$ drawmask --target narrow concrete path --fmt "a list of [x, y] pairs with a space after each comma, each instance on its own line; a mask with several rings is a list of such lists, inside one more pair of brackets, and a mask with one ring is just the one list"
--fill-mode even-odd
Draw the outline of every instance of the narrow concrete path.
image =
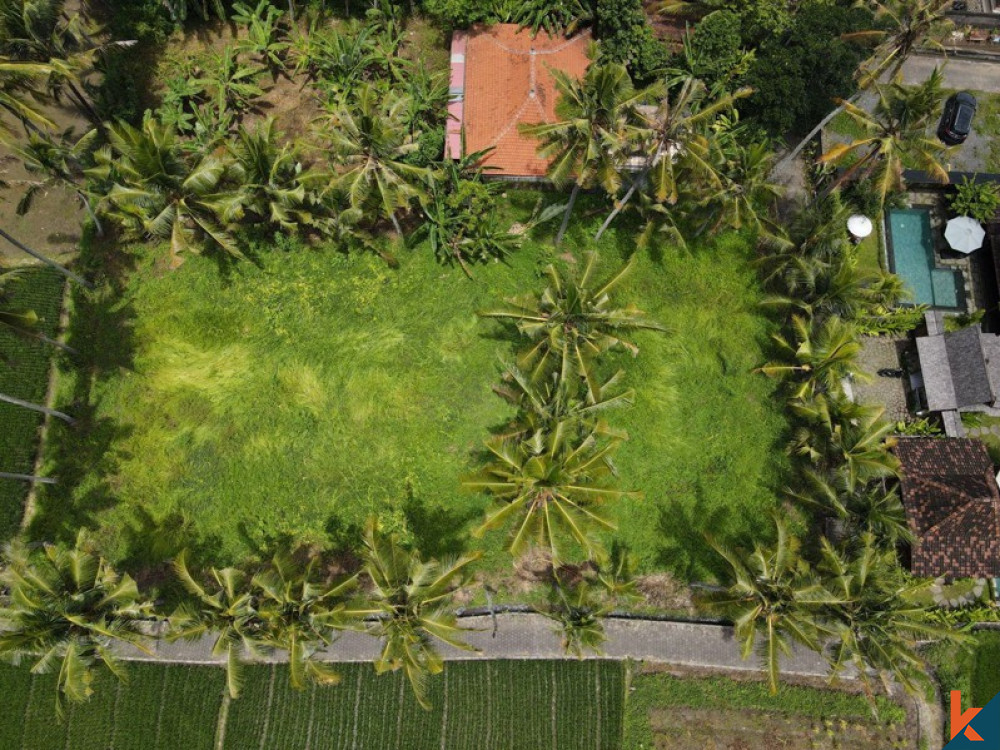
[[[743, 660], [731, 627], [712, 624], [642, 620], [608, 619], [605, 623], [607, 638], [603, 655], [594, 658], [629, 659], [705, 668], [756, 672], [762, 669], [756, 656]], [[552, 621], [540, 615], [507, 613], [496, 615], [497, 629], [494, 637], [492, 617], [486, 616], [465, 617], [460, 622], [470, 629], [465, 640], [479, 651], [464, 651], [443, 645], [440, 650], [446, 660], [505, 659], [568, 659]], [[130, 648], [119, 654], [127, 660], [221, 665], [225, 659], [211, 655], [213, 639], [203, 638], [193, 642], [156, 640], [152, 644], [152, 654], [147, 655]], [[323, 658], [331, 662], [372, 662], [379, 654], [379, 641], [365, 633], [347, 632], [328, 648]], [[782, 673], [797, 676], [826, 677], [830, 674], [827, 662], [814, 652], [794, 647], [792, 653], [782, 658]], [[287, 660], [285, 652], [276, 652], [263, 658], [266, 663], [281, 663]]]

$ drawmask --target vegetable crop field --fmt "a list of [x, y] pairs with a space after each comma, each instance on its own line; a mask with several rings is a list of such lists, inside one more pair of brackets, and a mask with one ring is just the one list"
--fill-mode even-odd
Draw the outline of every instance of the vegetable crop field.
[[[3, 328], [0, 332], [0, 351], [8, 361], [0, 361], [0, 393], [36, 403], [44, 402], [52, 354], [55, 350], [47, 344], [14, 336], [10, 331]], [[64, 280], [57, 271], [46, 268], [25, 270], [16, 281], [7, 283], [9, 307], [14, 310], [34, 310], [39, 318], [39, 332], [51, 337], [57, 327]], [[41, 415], [33, 411], [6, 403], [0, 403], [0, 471], [25, 474], [32, 472], [37, 446], [35, 436], [42, 419]], [[0, 540], [8, 540], [20, 525], [28, 485], [18, 480], [0, 479]]]
[[218, 746], [232, 750], [379, 749], [387, 748], [469, 750], [614, 750], [621, 747], [625, 691], [625, 666], [615, 661], [500, 661], [451, 663], [443, 674], [431, 680], [432, 711], [421, 710], [400, 673], [377, 677], [369, 664], [342, 665], [340, 685], [298, 692], [290, 689], [286, 666], [256, 666], [246, 669], [243, 693], [223, 710], [224, 671], [216, 667], [132, 664], [128, 683], [116, 683], [102, 673], [91, 702], [69, 706], [62, 724], [54, 720], [54, 675], [33, 676], [26, 670], [0, 666], [0, 683], [6, 696], [4, 721], [0, 723], [0, 748], [7, 750], [132, 750], [210, 750]]

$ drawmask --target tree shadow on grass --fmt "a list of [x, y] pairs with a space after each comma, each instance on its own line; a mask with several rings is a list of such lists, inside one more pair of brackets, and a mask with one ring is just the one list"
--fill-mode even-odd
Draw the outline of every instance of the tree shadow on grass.
[[[62, 375], [63, 382], [72, 377], [72, 391], [62, 391], [57, 408], [76, 419], [72, 427], [54, 419], [45, 446], [45, 458], [49, 474], [59, 480], [39, 493], [34, 516], [28, 528], [28, 536], [35, 540], [72, 542], [79, 527], [98, 527], [97, 515], [117, 504], [113, 482], [121, 455], [115, 449], [116, 444], [131, 433], [131, 428], [110, 417], [100, 414], [99, 385], [106, 379], [133, 367], [135, 344], [132, 326], [135, 313], [131, 304], [122, 298], [123, 279], [129, 267], [129, 260], [123, 254], [109, 261], [102, 286], [91, 292], [75, 286], [72, 292], [72, 310], [67, 333], [67, 343], [76, 350], [70, 367]], [[95, 249], [84, 242], [85, 252]]]
[[466, 551], [469, 534], [466, 528], [470, 521], [480, 516], [480, 512], [472, 508], [459, 509], [438, 505], [432, 505], [410, 493], [402, 508], [408, 526], [414, 537], [415, 545], [424, 556], [439, 559], [461, 555]]
[[709, 509], [701, 487], [695, 489], [696, 500], [693, 505], [674, 499], [660, 510], [657, 527], [664, 541], [657, 553], [658, 565], [673, 572], [683, 580], [692, 581], [724, 577], [727, 567], [725, 561], [712, 547], [708, 540], [709, 535], [726, 546], [739, 545], [742, 541], [724, 535], [731, 510], [721, 506]]

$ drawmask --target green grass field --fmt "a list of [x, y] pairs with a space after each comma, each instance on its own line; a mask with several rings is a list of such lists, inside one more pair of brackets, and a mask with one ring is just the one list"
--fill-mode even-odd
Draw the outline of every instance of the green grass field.
[[432, 711], [425, 711], [416, 704], [402, 674], [376, 676], [370, 664], [341, 665], [342, 682], [337, 686], [297, 692], [290, 689], [285, 666], [259, 666], [247, 668], [244, 693], [221, 712], [225, 673], [220, 668], [132, 664], [128, 684], [115, 683], [104, 674], [98, 681], [96, 696], [87, 704], [70, 707], [62, 724], [53, 717], [53, 676], [32, 677], [26, 670], [0, 666], [0, 682], [5, 694], [5, 720], [0, 723], [0, 746], [6, 750], [157, 750], [211, 750], [221, 738], [222, 747], [233, 750], [322, 750], [400, 748], [411, 750], [458, 750], [516, 748], [523, 750], [617, 750], [621, 747], [625, 670], [622, 663], [594, 661], [493, 661], [449, 664], [444, 674], [431, 682]]
[[[0, 392], [35, 403], [43, 402], [47, 388], [51, 357], [55, 350], [49, 345], [17, 337], [7, 330], [0, 330], [0, 356], [7, 361], [0, 361]], [[43, 418], [38, 413], [6, 403], [0, 403], [0, 471], [31, 475], [37, 448], [36, 434]], [[63, 287], [63, 277], [51, 268], [25, 270], [18, 281], [9, 284], [9, 304], [12, 309], [33, 309], [40, 318], [40, 331], [51, 337], [57, 327]], [[0, 479], [0, 540], [6, 540], [17, 531], [22, 520], [24, 499], [27, 493], [27, 484], [18, 480]]]
[[[498, 379], [500, 357], [511, 355], [513, 343], [496, 324], [478, 320], [475, 311], [506, 297], [542, 287], [541, 270], [551, 259], [550, 241], [531, 241], [507, 263], [476, 268], [474, 281], [435, 262], [428, 248], [396, 249], [401, 268], [393, 270], [375, 256], [315, 250], [264, 249], [257, 265], [242, 262], [223, 274], [211, 258], [192, 258], [174, 273], [142, 262], [123, 293], [77, 299], [73, 341], [100, 359], [89, 368], [65, 373], [61, 393], [87, 415], [77, 432], [59, 431], [49, 468], [74, 478], [73, 484], [45, 493], [32, 534], [35, 538], [70, 538], [81, 523], [95, 527], [104, 547], [116, 560], [135, 559], [136, 551], [176, 541], [217, 562], [237, 561], [288, 539], [326, 545], [353, 544], [365, 515], [376, 511], [433, 556], [458, 551], [487, 506], [487, 498], [462, 493], [459, 479], [476, 467], [483, 440], [511, 414], [490, 388]], [[613, 417], [632, 437], [618, 455], [622, 486], [644, 492], [644, 499], [620, 503], [610, 512], [619, 524], [618, 537], [638, 556], [641, 570], [668, 569], [685, 578], [709, 575], [703, 531], [710, 529], [725, 541], [750, 540], [767, 528], [765, 514], [782, 482], [781, 436], [785, 424], [772, 382], [751, 370], [766, 359], [761, 349], [772, 325], [756, 310], [759, 297], [747, 242], [735, 234], [688, 253], [669, 247], [642, 253], [623, 295], [671, 328], [669, 335], [641, 334], [638, 360], [625, 355], [607, 366], [623, 366], [638, 396], [635, 408]], [[631, 230], [607, 235], [600, 248], [605, 268], [615, 269], [632, 250]], [[486, 538], [486, 568], [507, 569], [501, 531]], [[583, 249], [598, 217], [574, 227], [564, 248]], [[519, 194], [514, 201], [533, 202], [537, 194]]]
[[878, 720], [873, 719], [871, 706], [864, 695], [802, 686], [782, 685], [777, 694], [771, 695], [764, 682], [723, 677], [682, 678], [659, 672], [641, 672], [631, 677], [626, 708], [624, 746], [630, 750], [700, 747], [737, 747], [749, 750], [780, 748], [890, 748], [909, 746], [901, 735], [907, 714], [899, 705], [881, 697], [876, 698], [879, 715]]
[[973, 640], [969, 648], [946, 644], [935, 644], [927, 648], [925, 655], [932, 667], [939, 684], [943, 710], [947, 716], [949, 710], [950, 690], [961, 690], [963, 707], [967, 708], [971, 706], [982, 707], [1000, 692], [1000, 631], [981, 630], [973, 632]]

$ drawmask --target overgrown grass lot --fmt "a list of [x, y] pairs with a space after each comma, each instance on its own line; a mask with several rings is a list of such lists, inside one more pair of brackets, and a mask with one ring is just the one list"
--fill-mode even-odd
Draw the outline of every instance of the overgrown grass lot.
[[605, 661], [492, 661], [450, 664], [444, 676], [431, 682], [434, 711], [420, 709], [400, 673], [376, 676], [370, 664], [348, 664], [338, 667], [342, 680], [338, 686], [314, 687], [300, 693], [289, 688], [286, 666], [257, 666], [248, 668], [246, 691], [223, 708], [224, 670], [216, 667], [142, 664], [129, 665], [130, 681], [125, 685], [101, 673], [96, 696], [87, 704], [70, 706], [63, 723], [52, 720], [53, 675], [33, 676], [27, 671], [0, 665], [0, 686], [4, 688], [6, 721], [0, 723], [0, 746], [7, 750], [158, 750], [244, 750], [260, 747], [270, 750], [347, 750], [351, 748], [404, 748], [414, 750], [516, 747], [521, 750], [616, 750], [621, 748], [625, 669], [622, 663]]
[[939, 684], [943, 710], [948, 713], [951, 690], [962, 691], [963, 710], [971, 706], [983, 707], [1000, 692], [1000, 631], [983, 630], [973, 633], [974, 641], [969, 649], [947, 644], [936, 644], [929, 647], [926, 656], [933, 667]]
[[905, 712], [899, 705], [881, 697], [874, 699], [879, 718], [873, 718], [872, 705], [864, 695], [802, 686], [784, 685], [772, 696], [764, 683], [750, 680], [735, 680], [730, 677], [681, 678], [662, 672], [639, 672], [632, 676], [626, 711], [624, 747], [630, 750], [667, 750], [698, 747], [737, 748], [744, 750], [760, 750], [820, 748], [864, 748], [873, 750], [915, 746]]
[[[44, 403], [54, 348], [38, 341], [19, 338], [6, 328], [0, 328], [0, 350], [7, 361], [0, 360], [0, 393], [35, 403]], [[43, 417], [39, 413], [0, 401], [0, 472], [32, 474], [38, 445], [37, 436]], [[18, 280], [8, 284], [10, 308], [16, 310], [34, 310], [39, 318], [38, 332], [52, 337], [57, 329], [63, 289], [63, 276], [51, 269], [32, 268], [22, 272]], [[0, 540], [7, 540], [17, 531], [21, 523], [28, 486], [21, 480], [0, 479]]]
[[[460, 479], [476, 468], [484, 440], [513, 414], [491, 388], [516, 347], [511, 332], [475, 313], [513, 295], [542, 289], [545, 264], [575, 262], [588, 247], [598, 215], [577, 225], [559, 251], [551, 250], [550, 237], [531, 237], [509, 262], [473, 267], [473, 280], [436, 262], [428, 247], [392, 248], [400, 267], [391, 269], [380, 256], [258, 244], [255, 261], [222, 270], [211, 258], [193, 257], [172, 273], [142, 257], [122, 290], [75, 308], [75, 341], [97, 359], [91, 366], [64, 373], [62, 396], [86, 416], [81, 431], [60, 431], [48, 470], [77, 479], [46, 493], [32, 535], [38, 539], [71, 538], [80, 524], [98, 528], [102, 548], [119, 560], [147, 553], [153, 561], [188, 545], [216, 564], [264, 554], [279, 541], [303, 542], [336, 548], [354, 543], [364, 517], [375, 511], [433, 556], [457, 552], [482, 518], [488, 499], [461, 491]], [[640, 252], [629, 281], [618, 294], [670, 328], [669, 333], [641, 333], [638, 359], [622, 353], [610, 366], [626, 368], [627, 385], [636, 389], [636, 406], [614, 417], [631, 435], [617, 457], [621, 487], [642, 491], [642, 499], [616, 501], [610, 506], [619, 539], [636, 555], [641, 570], [665, 569], [686, 580], [709, 575], [705, 530], [726, 541], [748, 541], [769, 527], [766, 516], [781, 483], [783, 417], [770, 380], [752, 370], [762, 363], [771, 323], [758, 311], [759, 292], [745, 238], [731, 234], [687, 251], [668, 246]], [[630, 228], [606, 236], [600, 246], [602, 274], [616, 270], [635, 249]], [[486, 536], [487, 568], [504, 570], [503, 531]], [[538, 194], [511, 194], [523, 221]]]

